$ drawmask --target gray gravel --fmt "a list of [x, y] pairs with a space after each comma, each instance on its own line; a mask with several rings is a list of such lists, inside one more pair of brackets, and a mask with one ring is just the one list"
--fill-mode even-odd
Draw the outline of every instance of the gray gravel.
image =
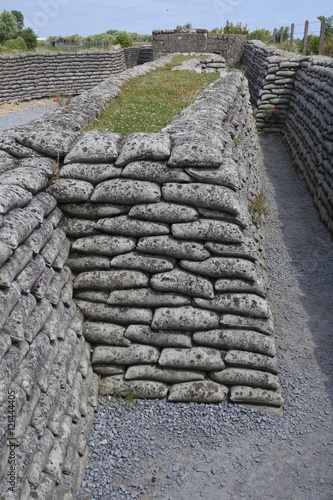
[[12, 112], [9, 113], [0, 117], [0, 130], [5, 130], [28, 123], [41, 117], [46, 113], [51, 111], [59, 105], [53, 102], [48, 102], [48, 103], [32, 108], [28, 108], [22, 111]]
[[149, 498], [168, 499], [201, 499], [216, 500], [244, 498], [249, 499], [313, 500], [333, 498], [332, 371], [333, 292], [333, 246], [332, 236], [321, 222], [306, 187], [298, 178], [290, 162], [279, 136], [260, 136], [266, 166], [267, 184], [266, 189], [269, 213], [267, 220], [267, 267], [270, 285], [269, 300], [274, 313], [276, 325], [276, 339], [280, 362], [280, 374], [285, 404], [282, 418], [237, 406], [224, 402], [220, 405], [186, 404], [168, 404], [163, 401], [146, 401], [122, 402], [106, 397], [101, 398], [90, 440], [89, 464], [84, 481], [75, 498], [80, 500]]

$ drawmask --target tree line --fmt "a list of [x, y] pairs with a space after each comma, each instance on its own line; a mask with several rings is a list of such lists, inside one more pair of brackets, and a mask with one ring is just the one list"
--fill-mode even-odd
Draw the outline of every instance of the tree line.
[[110, 30], [99, 34], [91, 35], [84, 37], [77, 34], [64, 36], [62, 35], [54, 36], [50, 36], [47, 41], [48, 43], [57, 42], [60, 40], [64, 40], [69, 43], [84, 47], [85, 46], [102, 44], [105, 45], [121, 45], [121, 47], [130, 47], [136, 42], [151, 42], [152, 38], [152, 35], [144, 34], [144, 35], [134, 32], [130, 32], [115, 30]]
[[[10, 11], [4, 10], [0, 13], [0, 52], [27, 51], [31, 51], [35, 50], [38, 44], [37, 37], [32, 28], [28, 28], [24, 26], [24, 16], [21, 11], [14, 10]], [[151, 42], [152, 35], [115, 30], [109, 30], [103, 33], [83, 37], [77, 34], [71, 35], [66, 35], [50, 36], [47, 40], [46, 44], [51, 46], [51, 43], [61, 40], [66, 43], [78, 46], [80, 48], [87, 48], [97, 46], [119, 45], [122, 47], [129, 47], [138, 42]]]

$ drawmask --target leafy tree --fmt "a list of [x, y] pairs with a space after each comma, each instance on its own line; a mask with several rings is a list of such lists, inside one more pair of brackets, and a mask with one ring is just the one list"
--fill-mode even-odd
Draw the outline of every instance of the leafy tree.
[[118, 30], [109, 30], [105, 33], [116, 36], [119, 32]]
[[13, 14], [16, 19], [18, 30], [20, 33], [24, 28], [24, 17], [21, 11], [13, 10], [12, 9], [11, 14]]
[[217, 27], [212, 30], [213, 33], [230, 34], [243, 34], [247, 35], [249, 32], [246, 24], [243, 27], [241, 22], [239, 22], [235, 25], [227, 19], [225, 27], [217, 28]]
[[246, 24], [244, 27], [241, 22], [239, 22], [235, 25], [227, 19], [226, 24], [226, 25], [223, 29], [223, 33], [228, 34], [243, 34], [247, 35], [249, 32]]
[[128, 34], [128, 33], [124, 31], [125, 32], [118, 32], [118, 33], [115, 39], [115, 44], [120, 44], [122, 48], [123, 47], [131, 47], [133, 44], [133, 42], [131, 38]]
[[105, 42], [112, 43], [115, 39], [115, 37], [107, 33], [100, 33], [102, 34], [90, 35], [86, 38], [87, 43], [88, 42]]
[[16, 36], [18, 32], [18, 28], [16, 18], [11, 12], [4, 10], [0, 15], [0, 44], [5, 42], [5, 41], [15, 37]]
[[320, 38], [319, 36], [314, 34], [310, 34], [307, 38], [307, 42], [306, 53], [307, 55], [318, 54], [319, 50], [319, 44]]
[[32, 50], [36, 48], [37, 46], [37, 37], [32, 28], [26, 28], [20, 32], [20, 37], [24, 40], [28, 50]]
[[273, 41], [273, 37], [272, 33], [267, 30], [263, 28], [261, 29], [257, 29], [250, 33], [249, 36], [250, 39], [254, 39], [261, 40], [264, 42], [266, 42], [267, 38], [267, 34], [268, 36], [268, 43], [272, 43]]
[[287, 25], [286, 27], [274, 28], [276, 29], [276, 42], [279, 43], [280, 41], [280, 37], [281, 29], [283, 28], [283, 41], [288, 41], [290, 38], [290, 29]]

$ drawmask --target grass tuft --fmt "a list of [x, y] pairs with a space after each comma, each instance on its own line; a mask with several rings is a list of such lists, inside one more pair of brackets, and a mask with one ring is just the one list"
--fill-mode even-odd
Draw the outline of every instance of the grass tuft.
[[264, 217], [266, 217], [268, 213], [267, 206], [267, 202], [266, 197], [263, 191], [259, 191], [261, 192], [255, 197], [252, 200], [249, 204], [249, 211], [252, 217], [253, 222], [256, 223], [260, 223]]

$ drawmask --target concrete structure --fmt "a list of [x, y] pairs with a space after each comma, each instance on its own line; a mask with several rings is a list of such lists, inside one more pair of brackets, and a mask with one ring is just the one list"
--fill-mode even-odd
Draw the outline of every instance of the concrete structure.
[[174, 53], [215, 53], [224, 57], [230, 66], [235, 66], [239, 65], [246, 41], [246, 35], [228, 35], [211, 33], [204, 29], [193, 29], [189, 30], [153, 30], [153, 55], [155, 59], [167, 54]]

